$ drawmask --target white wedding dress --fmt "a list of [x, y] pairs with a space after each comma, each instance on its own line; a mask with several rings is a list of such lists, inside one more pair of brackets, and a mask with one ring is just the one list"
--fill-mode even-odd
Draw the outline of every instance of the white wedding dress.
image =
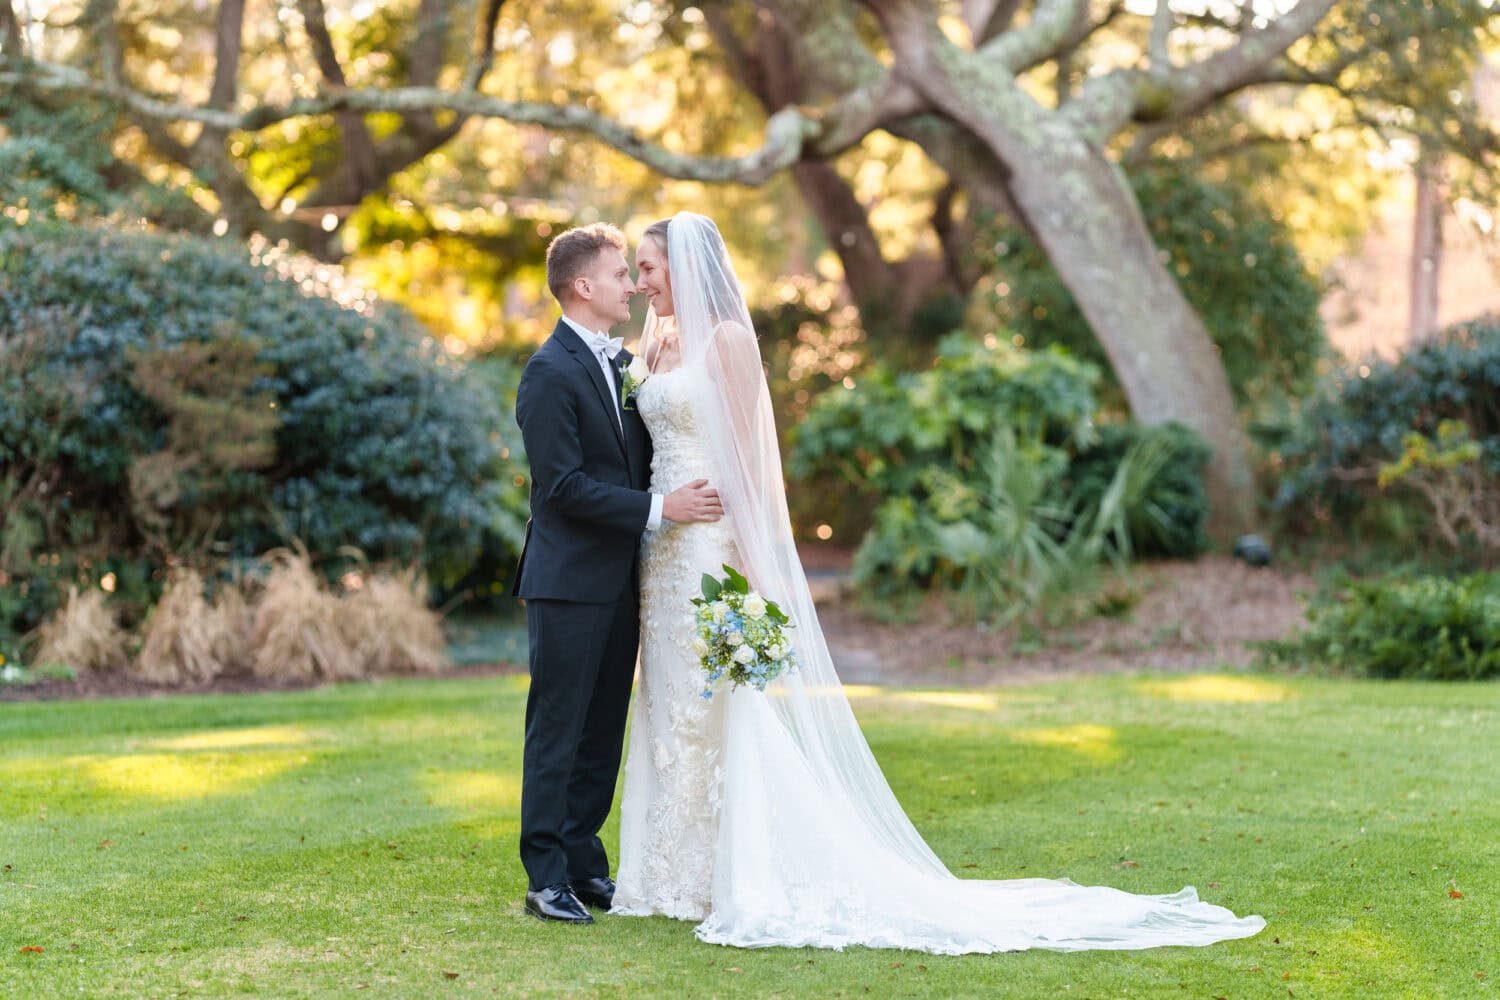
[[[809, 762], [816, 738], [792, 731], [796, 718], [777, 703], [830, 695], [787, 690], [796, 677], [776, 681], [765, 691], [719, 688], [711, 699], [702, 698], [704, 674], [691, 647], [693, 605], [703, 572], [721, 576], [720, 564], [742, 565], [729, 518], [715, 524], [678, 525], [667, 522], [643, 541], [641, 586], [642, 640], [641, 667], [624, 778], [618, 882], [612, 913], [697, 920], [696, 935], [706, 942], [738, 946], [890, 947], [949, 954], [1022, 950], [1138, 949], [1166, 945], [1199, 945], [1256, 934], [1265, 923], [1199, 900], [1191, 887], [1171, 895], [1145, 896], [1058, 880], [981, 881], [956, 879], [933, 855], [889, 795], [872, 757], [849, 765], [851, 775], [866, 765], [880, 785], [857, 785]], [[649, 376], [635, 400], [654, 442], [651, 491], [665, 494], [697, 478], [719, 483], [723, 465], [694, 421], [716, 388], [700, 371], [681, 369]], [[835, 706], [848, 711], [841, 692], [835, 692]], [[869, 755], [862, 738], [857, 753]]]

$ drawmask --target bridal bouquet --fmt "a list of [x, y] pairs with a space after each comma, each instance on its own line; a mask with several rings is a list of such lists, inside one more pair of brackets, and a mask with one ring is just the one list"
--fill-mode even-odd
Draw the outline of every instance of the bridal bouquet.
[[770, 682], [796, 665], [796, 657], [786, 633], [793, 626], [786, 615], [777, 605], [750, 589], [746, 578], [728, 565], [724, 565], [727, 576], [722, 580], [705, 573], [702, 578], [702, 597], [694, 598], [696, 635], [692, 643], [705, 671], [707, 684], [701, 697], [712, 698], [714, 684], [727, 675], [732, 686], [751, 685], [763, 691]]

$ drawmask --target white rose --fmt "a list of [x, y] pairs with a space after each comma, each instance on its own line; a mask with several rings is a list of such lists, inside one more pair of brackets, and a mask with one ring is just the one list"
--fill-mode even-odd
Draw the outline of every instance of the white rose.
[[787, 645], [782, 644], [777, 646], [770, 650], [768, 654], [771, 659], [778, 661], [784, 659], [788, 651]]
[[639, 356], [634, 356], [628, 366], [627, 370], [633, 382], [638, 385], [646, 379], [651, 373], [649, 367], [643, 358]]
[[742, 601], [742, 609], [746, 615], [752, 619], [759, 619], [765, 616], [767, 609], [766, 602], [756, 593], [752, 592]]
[[707, 655], [710, 650], [710, 645], [700, 637], [695, 637], [692, 641], [692, 646], [694, 653], [700, 657]]
[[730, 647], [741, 647], [745, 641], [743, 635], [738, 631], [730, 631], [724, 639]]
[[715, 601], [709, 606], [714, 622], [722, 622], [730, 611], [728, 604], [721, 600]]
[[755, 652], [748, 646], [741, 645], [733, 654], [733, 659], [738, 663], [744, 665], [750, 664], [755, 658]]

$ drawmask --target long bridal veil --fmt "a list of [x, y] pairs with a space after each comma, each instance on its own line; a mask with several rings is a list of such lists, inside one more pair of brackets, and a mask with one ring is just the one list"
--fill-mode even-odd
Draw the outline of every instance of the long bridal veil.
[[[730, 713], [726, 752], [725, 812], [714, 879], [714, 915], [698, 933], [706, 939], [735, 944], [875, 944], [938, 951], [993, 951], [1017, 948], [1135, 948], [1166, 944], [1200, 944], [1253, 934], [1264, 925], [1258, 917], [1240, 919], [1220, 907], [1199, 902], [1190, 889], [1171, 896], [1140, 896], [1043, 879], [990, 882], [955, 878], [919, 835], [887, 783], [858, 725], [827, 648], [794, 542], [771, 400], [749, 312], [719, 231], [709, 218], [684, 211], [668, 225], [667, 253], [675, 319], [648, 316], [641, 354], [650, 359], [654, 344], [675, 325], [683, 367], [697, 370], [711, 390], [693, 396], [694, 421], [714, 455], [719, 490], [745, 574], [757, 591], [780, 604], [790, 617], [798, 667], [760, 693], [742, 690], [730, 694]], [[870, 882], [871, 906], [848, 905], [850, 924], [837, 932], [797, 925], [815, 919], [805, 908], [821, 887], [790, 885], [768, 895], [767, 880], [835, 878], [829, 869], [852, 865], [823, 896], [849, 892], [848, 878]], [[734, 893], [755, 895], [765, 906], [802, 907], [803, 917], [789, 921], [753, 914]], [[867, 923], [870, 906], [894, 912], [899, 918], [863, 934], [853, 915]], [[729, 769], [736, 758], [757, 778], [746, 778]], [[738, 889], [727, 876], [737, 868], [745, 878]], [[759, 867], [745, 858], [758, 854]]]

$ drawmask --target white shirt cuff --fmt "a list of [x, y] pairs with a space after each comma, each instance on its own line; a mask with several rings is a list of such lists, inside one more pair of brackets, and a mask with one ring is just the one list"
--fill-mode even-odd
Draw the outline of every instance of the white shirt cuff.
[[651, 494], [651, 508], [645, 530], [655, 530], [660, 527], [663, 519], [662, 513], [664, 505], [664, 496], [660, 494]]

